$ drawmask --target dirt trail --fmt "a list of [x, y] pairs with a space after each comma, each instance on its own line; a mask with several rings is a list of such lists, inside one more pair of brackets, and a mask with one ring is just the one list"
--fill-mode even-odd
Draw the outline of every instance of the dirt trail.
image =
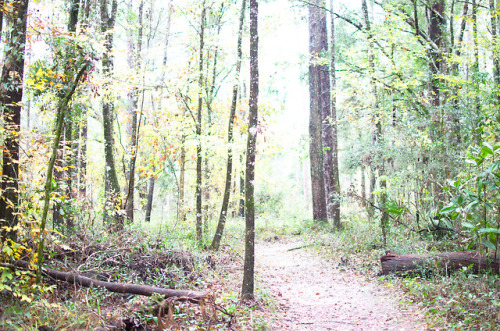
[[257, 249], [258, 280], [262, 281], [265, 287], [271, 290], [273, 296], [279, 303], [279, 317], [271, 323], [272, 330], [425, 330], [423, 323], [419, 323], [419, 318], [416, 313], [401, 308], [396, 293], [388, 288], [362, 280], [353, 273], [348, 271], [343, 271], [329, 263], [308, 249], [298, 249], [289, 251], [290, 248], [300, 247], [304, 243], [296, 242], [275, 242], [258, 244]]

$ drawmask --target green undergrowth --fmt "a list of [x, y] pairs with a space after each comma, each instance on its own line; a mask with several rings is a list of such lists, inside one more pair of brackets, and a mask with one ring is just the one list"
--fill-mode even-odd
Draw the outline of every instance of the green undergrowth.
[[340, 268], [347, 268], [365, 276], [379, 281], [380, 285], [400, 288], [404, 294], [404, 301], [412, 303], [425, 314], [428, 329], [459, 330], [500, 330], [500, 279], [498, 275], [486, 274], [474, 275], [465, 267], [451, 275], [443, 275], [438, 272], [426, 277], [419, 276], [402, 278], [393, 276], [382, 276], [381, 271], [380, 257], [388, 251], [399, 254], [429, 254], [447, 251], [461, 251], [465, 249], [461, 237], [438, 237], [422, 233], [418, 233], [397, 224], [390, 224], [390, 231], [384, 246], [378, 219], [372, 221], [361, 211], [344, 205], [342, 223], [343, 229], [339, 231], [335, 230], [328, 224], [318, 224], [311, 221], [304, 222], [304, 227], [301, 231], [301, 239], [310, 244], [326, 258]]

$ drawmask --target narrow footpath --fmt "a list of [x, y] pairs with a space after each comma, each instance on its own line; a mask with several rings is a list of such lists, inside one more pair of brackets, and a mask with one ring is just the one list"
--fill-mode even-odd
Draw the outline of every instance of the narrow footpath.
[[279, 316], [271, 323], [272, 330], [426, 330], [425, 326], [417, 312], [407, 310], [400, 302], [400, 296], [393, 289], [371, 282], [360, 279], [355, 273], [343, 270], [336, 265], [332, 265], [316, 254], [311, 250], [305, 248], [290, 250], [305, 245], [300, 242], [277, 242], [257, 244], [257, 281], [263, 282], [265, 287], [271, 290], [273, 296], [278, 303]]

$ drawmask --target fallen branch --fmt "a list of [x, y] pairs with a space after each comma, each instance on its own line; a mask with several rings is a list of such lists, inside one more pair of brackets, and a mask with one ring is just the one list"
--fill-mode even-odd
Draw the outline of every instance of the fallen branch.
[[400, 276], [404, 276], [408, 274], [426, 274], [433, 271], [439, 270], [448, 273], [461, 269], [464, 267], [469, 268], [471, 272], [476, 273], [486, 270], [491, 270], [494, 274], [499, 274], [500, 259], [479, 254], [476, 252], [446, 252], [433, 255], [419, 255], [415, 254], [409, 255], [400, 255], [389, 253], [381, 257], [382, 272], [384, 275], [393, 274]]
[[287, 251], [292, 251], [301, 249], [310, 247], [316, 245], [314, 244], [309, 244], [301, 246], [288, 249]]
[[[176, 297], [178, 301], [189, 301], [193, 303], [197, 303], [207, 298], [208, 292], [204, 292], [183, 290], [177, 290], [160, 288], [143, 285], [124, 283], [117, 283], [97, 280], [92, 278], [85, 277], [71, 272], [63, 272], [47, 268], [43, 268], [42, 274], [56, 280], [58, 280], [86, 287], [102, 287], [111, 292], [141, 295], [146, 296], [150, 296], [154, 294], [158, 294], [162, 295], [166, 298], [171, 298]], [[20, 267], [26, 270], [31, 271], [29, 263], [19, 260], [12, 266], [13, 268]]]

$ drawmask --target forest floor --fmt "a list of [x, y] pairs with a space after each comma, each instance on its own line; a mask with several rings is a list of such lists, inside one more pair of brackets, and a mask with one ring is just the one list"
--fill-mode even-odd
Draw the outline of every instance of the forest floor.
[[300, 241], [289, 241], [281, 239], [258, 244], [256, 253], [257, 269], [257, 280], [270, 291], [277, 302], [276, 315], [270, 323], [272, 330], [422, 330], [426, 329], [421, 312], [407, 304], [402, 303], [402, 295], [393, 288], [379, 283], [372, 279], [366, 279], [340, 264], [329, 261], [313, 250], [307, 249], [309, 245]]

